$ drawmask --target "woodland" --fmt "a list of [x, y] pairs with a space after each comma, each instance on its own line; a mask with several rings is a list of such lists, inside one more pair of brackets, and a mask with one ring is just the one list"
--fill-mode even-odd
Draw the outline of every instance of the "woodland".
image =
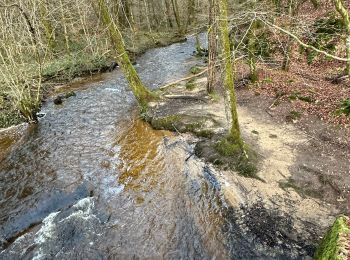
[[[73, 91], [56, 94], [57, 87], [104, 73], [121, 70], [135, 99], [138, 109], [138, 117], [158, 130], [169, 130], [181, 135], [190, 132], [202, 140], [196, 147], [193, 154], [224, 170], [230, 169], [247, 178], [265, 181], [259, 172], [259, 162], [264, 157], [242, 132], [247, 125], [241, 123], [240, 107], [247, 99], [245, 106], [255, 107], [257, 115], [263, 114], [276, 119], [276, 125], [288, 124], [307, 132], [308, 138], [316, 140], [316, 135], [321, 137], [315, 147], [326, 146], [312, 155], [318, 158], [327, 150], [327, 141], [338, 144], [334, 162], [342, 166], [342, 171], [332, 168], [338, 175], [320, 175], [316, 181], [329, 188], [334, 196], [317, 194], [317, 198], [336, 204], [338, 211], [332, 220], [334, 224], [320, 242], [314, 255], [315, 259], [350, 259], [350, 220], [345, 215], [350, 213], [349, 201], [350, 181], [350, 66], [350, 1], [344, 0], [130, 0], [29, 0], [14, 1], [0, 0], [0, 128], [4, 129], [25, 123], [32, 125], [40, 124], [42, 106], [51, 101], [58, 106], [77, 94]], [[196, 66], [192, 66], [186, 77], [174, 79], [156, 89], [148, 87], [139, 75], [137, 68], [137, 58], [149, 50], [183, 42], [192, 37], [195, 41], [193, 57], [201, 61]], [[209, 112], [223, 100], [224, 105], [220, 108], [229, 120], [229, 126], [219, 134], [214, 130], [217, 121], [195, 110], [196, 103], [204, 99]], [[280, 184], [312, 197], [323, 190], [310, 184], [313, 180], [297, 179]], [[202, 34], [207, 39], [204, 43], [199, 40]], [[327, 128], [327, 137], [320, 132]], [[270, 134], [271, 140], [278, 137]], [[179, 112], [185, 111], [189, 113], [184, 115]], [[259, 135], [254, 129], [252, 134]]]

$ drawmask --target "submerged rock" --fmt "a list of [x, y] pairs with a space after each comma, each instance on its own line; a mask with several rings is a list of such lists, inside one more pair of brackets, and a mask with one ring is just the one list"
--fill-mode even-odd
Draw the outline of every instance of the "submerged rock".
[[59, 105], [63, 103], [63, 97], [60, 95], [56, 97], [53, 101], [55, 105]]

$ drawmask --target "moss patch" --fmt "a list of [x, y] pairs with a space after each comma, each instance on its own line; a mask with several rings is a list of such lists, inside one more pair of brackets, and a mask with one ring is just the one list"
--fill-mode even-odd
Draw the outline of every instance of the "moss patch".
[[190, 72], [195, 75], [196, 74], [200, 73], [201, 71], [202, 70], [198, 67], [196, 66], [192, 66], [194, 67], [191, 67]]
[[192, 133], [198, 137], [213, 138], [214, 132], [210, 129], [205, 128], [205, 123], [206, 119], [205, 117], [185, 115], [169, 115], [171, 116], [157, 117], [150, 117], [149, 115], [147, 120], [152, 126], [155, 130], [166, 130], [183, 133], [189, 132]]
[[188, 81], [185, 86], [187, 90], [190, 90], [191, 91], [195, 89], [196, 87], [195, 80], [193, 79], [189, 81]]
[[175, 124], [180, 121], [181, 117], [178, 115], [172, 115], [170, 116], [162, 117], [158, 118], [154, 118], [150, 119], [150, 122], [153, 128], [157, 130], [165, 130], [176, 131], [176, 127]]
[[344, 236], [350, 233], [350, 229], [346, 223], [347, 221], [345, 216], [339, 216], [336, 220], [333, 225], [328, 231], [325, 236], [322, 240], [320, 245], [316, 253], [314, 258], [317, 260], [326, 260], [331, 259], [338, 260], [347, 259], [347, 256], [342, 255], [343, 246], [340, 240]]
[[244, 151], [242, 151], [239, 145], [230, 137], [225, 136], [225, 137], [216, 136], [210, 140], [204, 140], [196, 144], [195, 150], [195, 154], [199, 157], [203, 157], [207, 161], [224, 169], [229, 169], [237, 171], [241, 175], [247, 177], [260, 179], [257, 175], [257, 166], [258, 160], [257, 155], [249, 146], [245, 144]]

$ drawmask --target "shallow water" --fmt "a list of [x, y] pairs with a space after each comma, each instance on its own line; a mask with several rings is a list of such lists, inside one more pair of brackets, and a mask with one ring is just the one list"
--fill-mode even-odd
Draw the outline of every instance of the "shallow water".
[[[286, 237], [279, 238], [285, 245], [278, 244], [273, 234], [260, 234], [251, 227], [241, 223], [238, 216], [245, 210], [236, 211], [226, 205], [219, 183], [209, 168], [194, 157], [189, 158], [194, 147], [174, 134], [166, 131], [154, 131], [148, 125], [137, 118], [135, 111], [135, 101], [120, 71], [102, 75], [101, 80], [85, 83], [76, 92], [77, 96], [68, 98], [62, 105], [57, 106], [50, 100], [44, 105], [42, 111], [46, 116], [36, 125], [30, 126], [18, 145], [14, 144], [19, 136], [0, 138], [1, 149], [0, 158], [0, 231], [1, 259], [35, 258], [40, 259], [60, 258], [109, 259], [245, 259], [298, 258], [308, 254], [313, 250]], [[144, 82], [153, 88], [185, 76], [191, 67], [199, 62], [193, 55], [194, 39], [190, 38], [188, 42], [175, 44], [168, 47], [151, 50], [139, 58], [136, 66]], [[269, 221], [292, 228], [287, 219], [278, 218], [265, 214]], [[258, 221], [257, 214], [251, 212], [254, 221]]]

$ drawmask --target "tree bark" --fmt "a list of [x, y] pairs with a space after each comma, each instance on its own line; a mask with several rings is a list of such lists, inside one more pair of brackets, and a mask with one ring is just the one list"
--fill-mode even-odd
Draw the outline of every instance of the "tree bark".
[[346, 38], [345, 38], [347, 57], [347, 62], [346, 73], [349, 77], [350, 79], [350, 22], [349, 13], [347, 9], [345, 7], [342, 0], [333, 0], [335, 7], [337, 11], [341, 16], [344, 24], [346, 28]]
[[137, 100], [139, 104], [142, 109], [146, 109], [148, 101], [150, 101], [153, 97], [150, 91], [144, 86], [139, 77], [135, 69], [131, 63], [128, 55], [126, 51], [123, 39], [118, 27], [113, 22], [106, 4], [105, 0], [98, 0], [98, 4], [97, 9], [99, 11], [100, 17], [104, 25], [108, 27], [111, 40], [116, 50], [117, 54], [117, 60], [118, 64], [120, 64], [122, 69], [131, 89]]
[[166, 13], [168, 24], [170, 28], [173, 28], [173, 22], [172, 24], [171, 14], [170, 16], [171, 12], [170, 5], [168, 1], [169, 0], [164, 0], [166, 9]]
[[207, 90], [208, 94], [213, 92], [215, 88], [215, 84], [217, 83], [217, 72], [216, 65], [218, 54], [218, 43], [217, 39], [218, 33], [217, 16], [218, 10], [217, 4], [217, 0], [209, 0], [209, 21], [208, 44], [208, 77]]
[[232, 119], [231, 127], [229, 133], [231, 138], [239, 145], [242, 150], [244, 150], [244, 146], [243, 141], [241, 137], [240, 129], [238, 119], [237, 107], [236, 102], [236, 96], [234, 86], [234, 81], [235, 77], [234, 72], [233, 60], [229, 35], [228, 18], [228, 12], [227, 14], [228, 5], [227, 0], [219, 0], [220, 18], [220, 26], [221, 38], [223, 49], [223, 57], [225, 65], [225, 74], [224, 85], [227, 90], [229, 94], [230, 104], [230, 111]]
[[178, 28], [180, 32], [182, 31], [182, 27], [181, 25], [179, 13], [177, 0], [171, 0], [173, 9], [173, 11], [175, 18], [176, 23]]

